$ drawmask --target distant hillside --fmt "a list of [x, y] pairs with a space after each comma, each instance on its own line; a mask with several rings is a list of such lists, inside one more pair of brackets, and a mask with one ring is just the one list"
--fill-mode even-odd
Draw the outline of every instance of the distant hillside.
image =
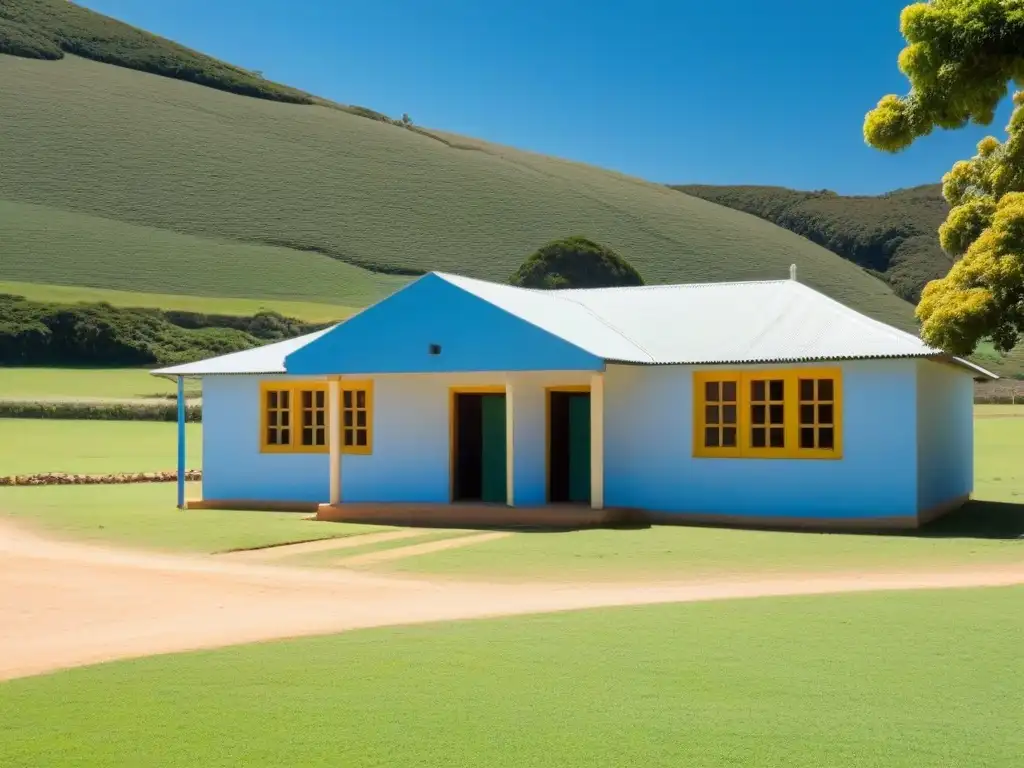
[[830, 191], [805, 192], [780, 187], [684, 185], [673, 186], [676, 190], [766, 219], [823, 246], [884, 279], [900, 297], [916, 303], [923, 287], [928, 281], [945, 275], [953, 262], [939, 247], [937, 231], [949, 211], [938, 184], [900, 190], [878, 196], [842, 196]]
[[550, 240], [580, 234], [614, 249], [651, 282], [779, 278], [796, 262], [802, 279], [842, 301], [902, 327], [913, 327], [911, 308], [880, 281], [823, 248], [774, 225], [664, 187], [600, 169], [440, 133], [434, 138], [322, 106], [301, 106], [250, 98], [71, 56], [51, 62], [0, 55], [0, 156], [4, 157], [0, 183], [1, 280], [211, 296], [298, 299], [356, 306], [375, 300], [415, 273], [438, 269], [504, 281], [529, 254]]

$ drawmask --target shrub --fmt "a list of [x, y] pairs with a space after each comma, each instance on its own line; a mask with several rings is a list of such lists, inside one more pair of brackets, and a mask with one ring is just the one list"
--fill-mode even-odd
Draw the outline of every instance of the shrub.
[[574, 236], [549, 243], [530, 256], [510, 278], [511, 284], [521, 287], [547, 289], [615, 287], [644, 285], [644, 281], [638, 272], [623, 258], [610, 249], [581, 236]]
[[[151, 403], [125, 402], [36, 401], [0, 401], [0, 418], [90, 420], [163, 421], [177, 422], [177, 403], [165, 401]], [[201, 422], [202, 412], [201, 404], [186, 404], [186, 422]]]

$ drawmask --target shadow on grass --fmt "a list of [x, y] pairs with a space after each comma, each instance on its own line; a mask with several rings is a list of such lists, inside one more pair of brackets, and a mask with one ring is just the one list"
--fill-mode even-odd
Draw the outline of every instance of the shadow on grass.
[[967, 503], [959, 509], [915, 531], [902, 532], [898, 535], [928, 538], [962, 538], [1012, 540], [1017, 539], [1024, 540], [1024, 504], [975, 500]]

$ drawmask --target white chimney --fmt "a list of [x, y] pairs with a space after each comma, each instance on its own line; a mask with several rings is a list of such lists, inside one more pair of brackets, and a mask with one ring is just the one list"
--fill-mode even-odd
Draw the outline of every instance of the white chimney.
[[797, 280], [797, 268], [796, 264], [791, 264], [789, 271], [790, 275], [790, 280], [795, 281]]

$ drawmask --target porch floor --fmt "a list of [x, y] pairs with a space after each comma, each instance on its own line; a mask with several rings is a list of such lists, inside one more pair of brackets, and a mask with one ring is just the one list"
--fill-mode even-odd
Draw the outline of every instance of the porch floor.
[[469, 528], [519, 528], [568, 529], [606, 526], [622, 522], [625, 511], [612, 509], [595, 510], [586, 505], [558, 504], [533, 507], [511, 507], [501, 504], [459, 502], [450, 504], [432, 503], [343, 503], [339, 505], [322, 504], [318, 507], [316, 519], [325, 521], [369, 523], [406, 526]]

